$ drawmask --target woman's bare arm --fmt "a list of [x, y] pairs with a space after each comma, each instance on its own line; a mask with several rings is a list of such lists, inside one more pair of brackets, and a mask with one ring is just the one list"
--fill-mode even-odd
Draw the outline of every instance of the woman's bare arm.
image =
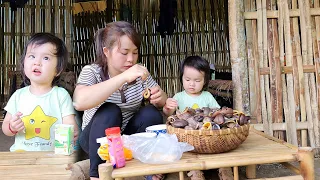
[[122, 86], [126, 81], [122, 74], [121, 74], [102, 82], [91, 86], [81, 85], [77, 85], [75, 89], [73, 97], [74, 105], [75, 109], [79, 111], [81, 111], [95, 107], [105, 101], [112, 94]]

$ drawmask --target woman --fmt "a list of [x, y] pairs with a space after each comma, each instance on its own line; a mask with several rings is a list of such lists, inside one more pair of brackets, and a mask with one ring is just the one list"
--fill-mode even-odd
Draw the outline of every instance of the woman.
[[[96, 55], [96, 59], [95, 63], [85, 66], [80, 73], [74, 95], [74, 106], [79, 111], [84, 111], [82, 128], [83, 130], [79, 138], [81, 147], [89, 154], [90, 162], [90, 175], [91, 179], [98, 179], [98, 165], [103, 162], [96, 152], [100, 145], [96, 143], [96, 139], [105, 136], [105, 129], [116, 126], [121, 128], [123, 134], [131, 134], [145, 131], [145, 128], [151, 125], [159, 124], [163, 123], [162, 115], [158, 109], [164, 106], [167, 96], [149, 74], [147, 68], [137, 63], [138, 57], [138, 50], [140, 46], [140, 39], [135, 29], [129, 22], [116, 22], [108, 23], [105, 28], [99, 29], [95, 35]], [[142, 94], [147, 87], [151, 90], [150, 105], [141, 108], [141, 103], [143, 98]], [[156, 179], [161, 176], [155, 176], [151, 179]]]

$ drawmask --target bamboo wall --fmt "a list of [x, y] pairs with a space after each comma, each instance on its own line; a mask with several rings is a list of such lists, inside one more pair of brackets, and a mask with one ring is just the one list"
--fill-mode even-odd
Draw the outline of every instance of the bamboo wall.
[[257, 120], [256, 128], [276, 137], [285, 140], [290, 143], [301, 146], [310, 146], [317, 148], [318, 154], [320, 147], [319, 107], [320, 99], [319, 59], [320, 53], [320, 0], [243, 0], [244, 7], [245, 31], [247, 42], [248, 73], [249, 81], [248, 85], [250, 90], [250, 112]]
[[[113, 4], [106, 4], [106, 11], [94, 12], [84, 12], [74, 15], [74, 40], [75, 56], [74, 67], [76, 72], [79, 73], [84, 65], [94, 61], [94, 55], [93, 36], [97, 29], [105, 26], [106, 22], [122, 20], [129, 21], [135, 26], [142, 37], [142, 45], [140, 49], [140, 62], [146, 65], [161, 87], [171, 96], [182, 89], [181, 84], [178, 79], [178, 68], [180, 63], [186, 56], [193, 55], [201, 55], [211, 63], [215, 64], [217, 71], [222, 72], [231, 72], [229, 53], [227, 10], [227, 5], [228, 1], [222, 0], [212, 0], [208, 1], [204, 0], [177, 0], [177, 15], [175, 21], [175, 29], [172, 35], [163, 37], [156, 31], [160, 14], [160, 2], [147, 0], [115, 0]], [[93, 2], [87, 2], [88, 6], [94, 7]]]
[[1, 1], [0, 8], [0, 73], [0, 102], [6, 102], [9, 94], [9, 90], [11, 83], [8, 78], [10, 72], [19, 69], [19, 58], [23, 51], [24, 45], [33, 33], [40, 32], [51, 32], [64, 40], [70, 52], [72, 51], [72, 47], [71, 18], [72, 18], [71, 11], [72, 0], [29, 0], [24, 8], [18, 8], [17, 11], [12, 11], [9, 3]]

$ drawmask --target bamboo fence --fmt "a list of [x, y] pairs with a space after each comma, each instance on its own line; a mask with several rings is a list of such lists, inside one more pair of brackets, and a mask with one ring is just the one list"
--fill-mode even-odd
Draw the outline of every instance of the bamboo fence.
[[316, 153], [319, 153], [320, 145], [319, 108], [320, 98], [319, 94], [320, 90], [319, 68], [320, 38], [320, 1], [298, 0], [243, 0], [244, 8], [245, 32], [247, 39], [248, 77], [249, 81], [248, 86], [250, 90], [250, 110], [251, 114], [257, 121], [256, 128], [276, 137], [298, 146], [310, 146], [316, 149]]
[[[174, 31], [171, 35], [161, 36], [157, 29], [160, 13], [160, 1], [140, 0], [116, 0], [111, 3], [107, 4], [105, 11], [92, 12], [91, 10], [85, 12], [81, 12], [73, 16], [74, 26], [74, 46], [75, 50], [74, 59], [74, 69], [78, 74], [84, 65], [94, 62], [94, 55], [93, 36], [97, 29], [104, 27], [106, 23], [113, 21], [125, 20], [130, 22], [136, 27], [142, 38], [142, 44], [140, 50], [140, 57], [139, 61], [147, 67], [160, 86], [171, 96], [182, 89], [181, 83], [179, 81], [179, 63], [186, 57], [190, 55], [199, 55], [204, 57], [211, 63], [215, 64], [217, 72], [231, 72], [229, 52], [227, 13], [227, 1], [223, 0], [212, 0], [208, 1], [204, 0], [177, 0], [177, 11], [174, 20]], [[92, 1], [81, 5], [83, 9], [97, 9]]]
[[72, 16], [71, 12], [72, 8], [72, 0], [30, 0], [25, 4], [24, 8], [18, 8], [14, 12], [10, 6], [10, 3], [1, 1], [0, 8], [0, 73], [0, 102], [5, 103], [8, 98], [11, 84], [9, 76], [15, 71], [19, 70], [19, 59], [23, 51], [25, 44], [33, 33], [40, 32], [50, 32], [63, 39], [71, 53], [72, 49]]

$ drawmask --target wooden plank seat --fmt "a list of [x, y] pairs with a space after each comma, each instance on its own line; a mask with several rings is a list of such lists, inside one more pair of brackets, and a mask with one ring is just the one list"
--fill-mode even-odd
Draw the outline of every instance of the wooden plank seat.
[[74, 154], [70, 156], [53, 154], [55, 152], [0, 152], [0, 174], [1, 180], [17, 180], [21, 179], [44, 180], [48, 179], [53, 180], [62, 180], [69, 179], [72, 171], [66, 170], [67, 165], [74, 162], [75, 156]]
[[[236, 149], [229, 152], [217, 154], [210, 154], [184, 153], [182, 159], [172, 164], [146, 164], [142, 163], [138, 160], [134, 160], [128, 161], [125, 167], [113, 170], [111, 176], [118, 180], [128, 177], [142, 176], [152, 174], [159, 174], [180, 172], [180, 179], [183, 179], [182, 172], [193, 170], [205, 170], [226, 167], [234, 167], [234, 179], [238, 179], [239, 177], [237, 173], [239, 166], [247, 166], [247, 174], [248, 178], [255, 178], [255, 165], [260, 164], [278, 163], [300, 161], [300, 172], [305, 179], [314, 179], [314, 157], [311, 148], [301, 149], [285, 142], [266, 135], [252, 128], [251, 128], [250, 133], [245, 142]], [[99, 168], [99, 173], [104, 177], [110, 176], [102, 173], [109, 172]]]

